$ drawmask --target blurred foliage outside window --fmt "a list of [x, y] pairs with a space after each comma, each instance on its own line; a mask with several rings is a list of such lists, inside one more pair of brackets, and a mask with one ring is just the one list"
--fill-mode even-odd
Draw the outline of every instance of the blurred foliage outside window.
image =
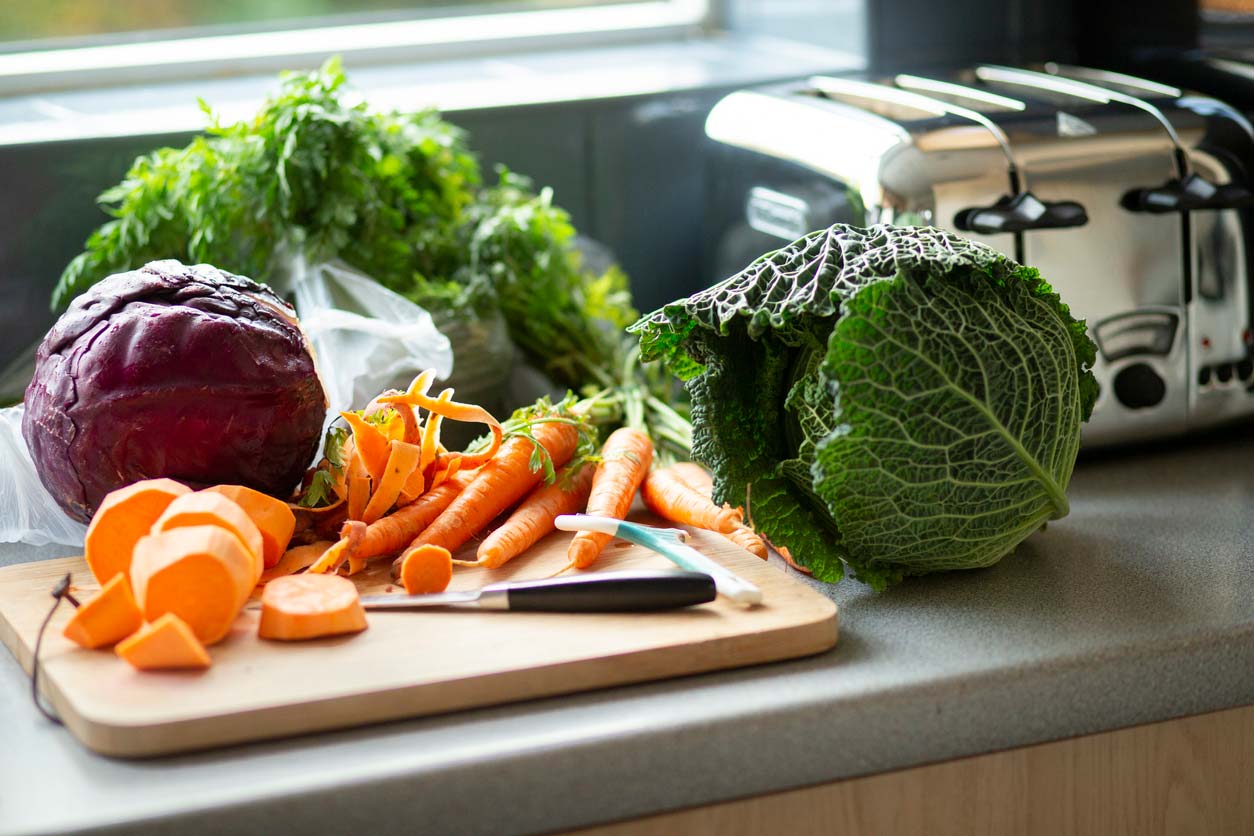
[[449, 10], [464, 13], [471, 11], [492, 12], [610, 4], [624, 0], [465, 0], [268, 0], [37, 0], [30, 2], [11, 0], [0, 15], [0, 47], [6, 50], [40, 48], [42, 41], [110, 36], [108, 40], [146, 40], [155, 37], [180, 36], [319, 25], [411, 19]]

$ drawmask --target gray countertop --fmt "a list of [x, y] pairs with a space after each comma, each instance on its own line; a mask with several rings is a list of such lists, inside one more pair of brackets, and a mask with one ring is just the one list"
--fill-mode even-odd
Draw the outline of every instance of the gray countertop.
[[[842, 636], [836, 650], [805, 660], [161, 760], [124, 763], [92, 755], [33, 711], [25, 678], [8, 654], [0, 652], [0, 834], [125, 829], [143, 820], [146, 833], [266, 833], [312, 831], [410, 832], [419, 824], [433, 832], [484, 833], [549, 831], [695, 805], [1254, 702], [1254, 434], [1246, 431], [1181, 446], [1088, 457], [1073, 478], [1071, 517], [1048, 526], [993, 569], [917, 580], [878, 596], [853, 583], [828, 590], [841, 607]], [[0, 565], [47, 555], [49, 551], [0, 546]]]

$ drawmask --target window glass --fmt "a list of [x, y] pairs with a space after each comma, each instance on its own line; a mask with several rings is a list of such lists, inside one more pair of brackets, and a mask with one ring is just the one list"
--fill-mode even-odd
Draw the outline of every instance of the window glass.
[[247, 0], [38, 0], [34, 2], [11, 1], [0, 15], [0, 51], [14, 51], [62, 46], [67, 42], [117, 42], [186, 36], [407, 19], [453, 13], [515, 11], [615, 4], [626, 0], [442, 0]]

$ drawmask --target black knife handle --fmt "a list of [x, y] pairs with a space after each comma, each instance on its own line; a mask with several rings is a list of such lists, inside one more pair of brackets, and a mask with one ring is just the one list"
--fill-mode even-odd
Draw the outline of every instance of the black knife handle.
[[704, 573], [683, 571], [626, 571], [606, 573], [601, 572], [531, 581], [512, 582], [485, 587], [480, 601], [484, 603], [496, 594], [488, 592], [495, 587], [505, 592], [510, 611], [583, 612], [642, 612], [680, 608], [713, 601], [717, 595], [714, 580]]

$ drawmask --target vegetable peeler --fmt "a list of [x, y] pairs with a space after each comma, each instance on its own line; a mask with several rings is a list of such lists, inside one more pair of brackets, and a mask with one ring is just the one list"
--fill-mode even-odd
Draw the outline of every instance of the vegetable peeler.
[[374, 595], [361, 597], [360, 602], [366, 610], [406, 610], [436, 607], [467, 607], [487, 610], [565, 612], [646, 612], [680, 608], [713, 601], [717, 594], [715, 581], [706, 573], [690, 571], [623, 571], [561, 577], [537, 580], [494, 583], [477, 590], [447, 592], [427, 595]]
[[762, 603], [762, 594], [759, 588], [730, 571], [687, 544], [688, 533], [680, 529], [671, 528], [663, 529], [606, 517], [582, 514], [557, 516], [555, 527], [564, 531], [592, 531], [616, 536], [659, 553], [686, 570], [706, 573], [714, 579], [718, 592], [739, 605], [750, 606]]

